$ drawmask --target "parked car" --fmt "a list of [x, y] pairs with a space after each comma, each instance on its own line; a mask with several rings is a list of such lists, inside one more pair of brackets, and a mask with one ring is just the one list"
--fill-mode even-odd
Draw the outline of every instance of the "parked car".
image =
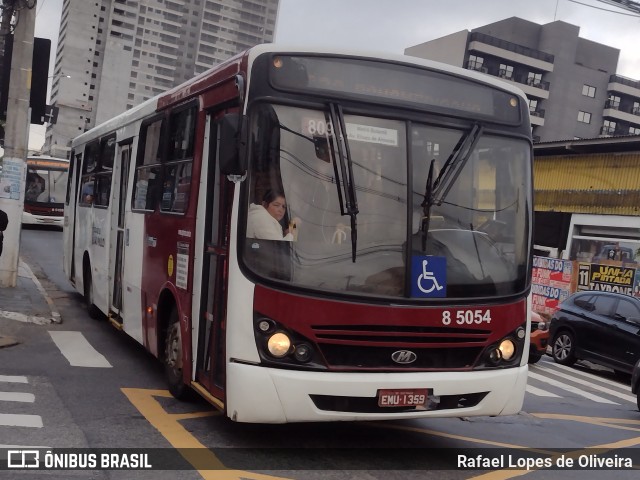
[[612, 369], [619, 374], [630, 374], [640, 357], [640, 299], [616, 293], [594, 291], [576, 292], [562, 302], [552, 316], [550, 326], [550, 334], [553, 358], [558, 364], [571, 365], [580, 359], [589, 361]]
[[632, 374], [631, 385], [632, 393], [637, 395], [637, 402], [638, 410], [640, 410], [640, 359], [635, 365]]
[[529, 356], [528, 363], [533, 364], [539, 361], [546, 352], [549, 338], [549, 322], [538, 313], [531, 311], [531, 335]]

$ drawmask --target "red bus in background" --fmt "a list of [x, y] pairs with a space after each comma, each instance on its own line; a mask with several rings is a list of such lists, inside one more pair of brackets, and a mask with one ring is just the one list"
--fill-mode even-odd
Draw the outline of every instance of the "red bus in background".
[[532, 144], [527, 99], [518, 88], [485, 75], [413, 57], [288, 49], [261, 44], [77, 137], [72, 143], [71, 176], [65, 202], [64, 269], [69, 279], [82, 294], [92, 315], [104, 315], [164, 363], [169, 389], [179, 399], [194, 389], [234, 421], [268, 423], [515, 414], [521, 409], [526, 384], [529, 341], [532, 228]]
[[48, 225], [63, 226], [64, 210], [64, 200], [67, 187], [69, 160], [55, 157], [30, 155], [27, 159], [27, 169], [24, 205], [22, 220], [22, 225]]

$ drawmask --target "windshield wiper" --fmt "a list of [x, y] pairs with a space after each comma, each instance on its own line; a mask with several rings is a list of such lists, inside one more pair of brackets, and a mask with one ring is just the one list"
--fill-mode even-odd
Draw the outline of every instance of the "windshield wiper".
[[455, 182], [472, 153], [482, 133], [482, 128], [479, 124], [475, 124], [469, 132], [460, 139], [444, 164], [437, 178], [433, 181], [435, 159], [431, 159], [427, 180], [423, 202], [421, 204], [423, 211], [423, 215], [421, 224], [422, 238], [422, 252], [426, 251], [426, 242], [429, 229], [431, 207], [434, 205], [441, 205]]
[[482, 127], [476, 123], [469, 133], [462, 138], [443, 166], [433, 186], [433, 197], [432, 204], [441, 205], [450, 190], [457, 179], [473, 150], [482, 133]]
[[357, 236], [357, 219], [358, 209], [355, 184], [353, 174], [352, 161], [347, 136], [346, 125], [341, 105], [334, 103], [329, 103], [329, 110], [330, 120], [332, 127], [333, 139], [335, 139], [335, 148], [338, 162], [334, 162], [334, 170], [336, 178], [341, 215], [350, 215], [351, 224], [352, 262], [356, 262]]
[[430, 210], [433, 199], [433, 178], [435, 163], [435, 158], [430, 161], [429, 171], [426, 184], [424, 198], [421, 206], [423, 209], [423, 215], [421, 224], [422, 238], [422, 251], [425, 252], [426, 248], [427, 235], [429, 230], [430, 218]]

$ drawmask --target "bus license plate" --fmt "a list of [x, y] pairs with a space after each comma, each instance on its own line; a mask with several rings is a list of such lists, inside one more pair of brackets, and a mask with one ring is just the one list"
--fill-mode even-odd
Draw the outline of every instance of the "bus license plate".
[[398, 407], [421, 406], [425, 406], [428, 399], [428, 389], [391, 389], [387, 390], [378, 390], [378, 407]]

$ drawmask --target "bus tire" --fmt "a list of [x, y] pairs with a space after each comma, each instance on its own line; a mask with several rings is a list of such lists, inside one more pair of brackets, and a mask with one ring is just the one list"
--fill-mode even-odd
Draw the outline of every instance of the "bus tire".
[[173, 306], [169, 319], [165, 336], [164, 355], [164, 369], [169, 391], [177, 400], [190, 400], [192, 397], [192, 390], [188, 385], [184, 383], [182, 363], [183, 353], [180, 324], [178, 317], [177, 309]]
[[83, 279], [84, 289], [84, 299], [87, 309], [90, 318], [95, 319], [99, 319], [103, 317], [100, 311], [93, 302], [93, 291], [91, 271], [90, 265], [86, 264], [84, 271]]

